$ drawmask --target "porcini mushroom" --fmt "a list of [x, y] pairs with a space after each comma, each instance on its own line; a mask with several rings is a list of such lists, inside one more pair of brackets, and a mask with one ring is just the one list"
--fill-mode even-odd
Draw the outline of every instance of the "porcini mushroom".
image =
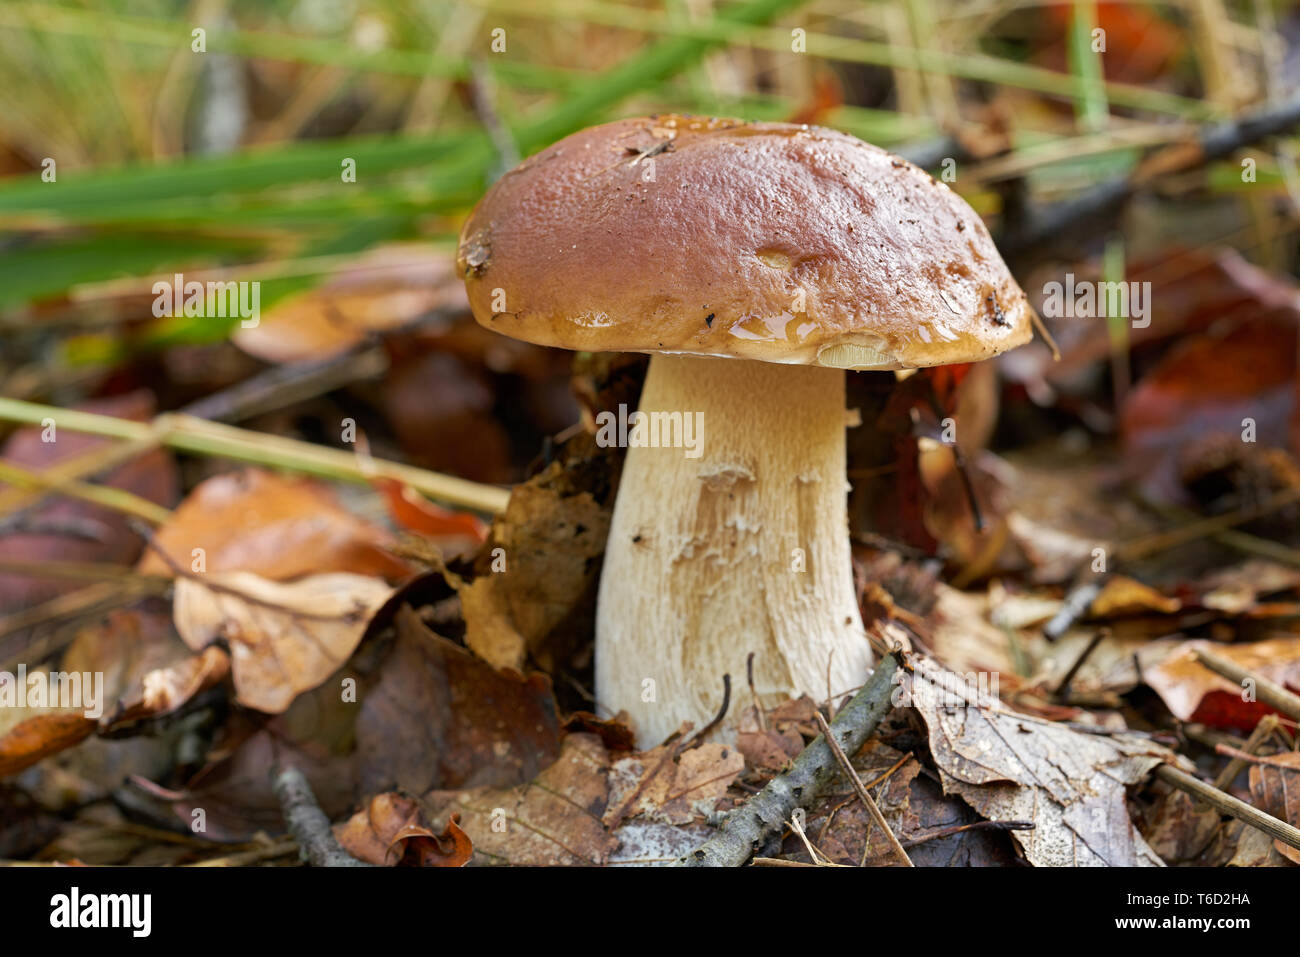
[[1030, 339], [1030, 305], [1004, 264], [979, 216], [955, 193], [910, 163], [848, 135], [815, 127], [667, 115], [619, 121], [578, 132], [527, 160], [494, 185], [463, 226], [458, 258], [476, 320], [488, 329], [529, 342], [581, 351], [638, 351], [652, 354], [640, 404], [643, 427], [699, 426], [698, 449], [638, 445], [633, 430], [614, 510], [598, 595], [595, 693], [602, 707], [628, 710], [642, 745], [656, 743], [688, 720], [699, 727], [712, 719], [722, 701], [724, 673], [742, 687], [751, 653], [756, 690], [769, 702], [803, 692], [816, 699], [850, 690], [865, 679], [872, 663], [854, 589], [846, 511], [845, 370], [892, 370], [982, 360]]

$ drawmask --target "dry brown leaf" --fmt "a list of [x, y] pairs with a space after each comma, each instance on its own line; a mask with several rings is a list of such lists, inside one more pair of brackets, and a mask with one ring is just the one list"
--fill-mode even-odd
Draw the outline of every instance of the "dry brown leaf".
[[744, 770], [744, 756], [736, 746], [707, 742], [677, 755], [678, 745], [663, 745], [646, 752], [625, 757], [611, 765], [609, 803], [603, 819], [607, 827], [616, 828], [626, 819], [636, 817], [668, 824], [687, 824], [697, 819], [703, 806], [710, 810], [716, 801], [724, 796], [733, 780]]
[[175, 624], [183, 640], [197, 652], [220, 638], [229, 642], [237, 700], [249, 708], [273, 714], [284, 712], [298, 694], [317, 686], [345, 664], [363, 637], [371, 618], [393, 592], [382, 580], [344, 573], [317, 575], [289, 584], [276, 583], [247, 572], [229, 572], [177, 580], [175, 591]]
[[[1272, 764], [1256, 764], [1251, 766], [1249, 772], [1249, 784], [1254, 805], [1273, 816], [1294, 826], [1300, 826], [1300, 752], [1282, 752], [1270, 758]], [[1274, 838], [1274, 846], [1277, 852], [1296, 864], [1300, 864], [1300, 850]]]
[[243, 351], [269, 362], [280, 363], [327, 359], [359, 344], [372, 334], [400, 327], [439, 307], [465, 303], [464, 292], [447, 251], [428, 244], [410, 243], [379, 246], [360, 255], [323, 283], [279, 302], [265, 313], [257, 326], [237, 329], [231, 339]]
[[524, 676], [498, 671], [455, 644], [429, 630], [409, 607], [402, 607], [396, 615], [397, 640], [375, 687], [364, 696], [356, 730], [363, 790], [369, 793], [398, 788], [411, 793], [455, 788], [510, 785], [531, 779], [560, 753], [559, 719], [548, 679], [541, 675]]
[[1195, 652], [1199, 646], [1254, 673], [1300, 691], [1300, 637], [1287, 637], [1240, 644], [1224, 644], [1201, 641], [1190, 641], [1178, 645], [1157, 666], [1144, 670], [1143, 677], [1174, 715], [1184, 721], [1193, 720], [1215, 726], [1250, 730], [1264, 716], [1274, 710], [1260, 702], [1243, 700], [1242, 687], [1208, 669], [1196, 659]]
[[1100, 619], [1152, 612], [1162, 614], [1172, 614], [1181, 609], [1182, 604], [1178, 599], [1164, 595], [1145, 584], [1123, 575], [1114, 575], [1107, 581], [1091, 604], [1089, 611], [1091, 617]]
[[[392, 536], [346, 511], [327, 486], [309, 479], [287, 477], [255, 468], [211, 477], [197, 486], [175, 510], [170, 521], [157, 530], [152, 542], [185, 570], [211, 572], [242, 571], [283, 582], [314, 573], [343, 572], [397, 579], [409, 573], [408, 567], [385, 549]], [[172, 575], [174, 570], [151, 548], [137, 566], [143, 574]], [[194, 567], [200, 556], [202, 567]]]
[[601, 822], [608, 798], [608, 756], [597, 735], [575, 734], [565, 737], [561, 756], [532, 782], [512, 788], [430, 792], [424, 799], [434, 817], [454, 812], [461, 814], [461, 825], [472, 841], [477, 863], [543, 866], [606, 864], [620, 842]]
[[1294, 589], [1300, 587], [1300, 569], [1265, 559], [1252, 559], [1241, 564], [1216, 571], [1198, 583], [1201, 590], [1200, 602], [1204, 607], [1230, 614], [1244, 614], [1255, 607], [1261, 596]]
[[133, 782], [170, 804], [172, 811], [186, 827], [194, 829], [202, 821], [202, 835], [211, 840], [232, 842], [252, 839], [260, 831], [276, 835], [284, 832], [283, 809], [272, 788], [271, 769], [290, 764], [303, 772], [323, 812], [333, 821], [347, 814], [356, 803], [352, 756], [342, 752], [337, 743], [324, 740], [320, 723], [334, 719], [329, 710], [354, 710], [356, 705], [342, 704], [337, 689], [325, 688], [300, 696], [287, 714], [274, 718], [260, 730], [246, 723], [226, 728], [233, 740], [224, 740], [220, 749], [208, 757], [210, 762], [181, 792], [171, 792], [138, 780]]
[[[562, 662], [572, 650], [572, 635], [590, 634], [596, 588], [611, 512], [588, 492], [566, 488], [562, 463], [556, 462], [538, 476], [513, 490], [506, 512], [495, 521], [487, 554], [500, 547], [505, 563], [504, 570], [487, 568], [461, 592], [466, 628], [466, 643], [475, 653], [497, 666], [520, 668], [527, 654], [547, 670]], [[564, 635], [566, 644], [551, 641], [553, 635]]]
[[1143, 813], [1143, 835], [1154, 852], [1166, 863], [1179, 864], [1193, 861], [1201, 854], [1215, 837], [1221, 825], [1220, 815], [1217, 810], [1192, 798], [1186, 792], [1161, 784], [1156, 787], [1157, 797], [1154, 805]]
[[1006, 632], [989, 621], [991, 603], [987, 595], [963, 592], [940, 583], [935, 588], [936, 602], [925, 620], [929, 628], [928, 643], [937, 658], [947, 667], [956, 672], [999, 672], [1014, 682], [1016, 670], [1011, 651], [1011, 642]]
[[103, 723], [113, 729], [140, 720], [159, 717], [175, 711], [198, 694], [224, 681], [230, 671], [230, 659], [225, 651], [215, 646], [209, 646], [200, 652], [174, 665], [149, 671], [141, 678], [138, 689], [120, 701], [114, 715]]
[[473, 843], [459, 826], [455, 814], [450, 815], [445, 829], [439, 835], [430, 829], [416, 800], [397, 793], [392, 792], [374, 796], [363, 810], [359, 811], [346, 822], [335, 826], [334, 833], [339, 842], [352, 856], [377, 866], [414, 866], [461, 867], [473, 857]]
[[0, 777], [9, 776], [27, 768], [48, 756], [80, 743], [95, 731], [96, 721], [75, 708], [36, 714], [21, 715], [29, 709], [5, 708], [0, 713], [12, 712], [22, 719], [12, 724], [0, 724]]
[[[865, 786], [888, 774], [886, 781], [871, 788], [872, 795], [891, 830], [902, 841], [909, 841], [948, 828], [978, 822], [979, 818], [958, 796], [945, 796], [939, 786], [921, 773], [921, 764], [879, 741], [871, 741], [852, 761]], [[816, 848], [834, 863], [857, 867], [861, 862], [888, 867], [897, 864], [890, 843], [849, 785], [842, 777], [807, 810], [806, 833]], [[978, 829], [937, 837], [907, 849], [916, 866], [1006, 866], [1016, 862], [1009, 842], [1004, 834]], [[786, 856], [803, 861], [810, 860], [806, 848], [796, 835], [789, 835], [782, 846]]]
[[946, 792], [959, 795], [987, 820], [1035, 822], [1034, 830], [1012, 832], [1030, 862], [1038, 866], [1159, 865], [1160, 861], [1131, 823], [1125, 800], [1125, 786], [1136, 782], [1173, 753], [1153, 743], [1133, 736], [1083, 734], [1052, 722], [974, 703], [948, 708], [934, 681], [952, 681], [954, 677], [927, 660], [918, 658], [910, 696], [929, 729], [929, 743]]

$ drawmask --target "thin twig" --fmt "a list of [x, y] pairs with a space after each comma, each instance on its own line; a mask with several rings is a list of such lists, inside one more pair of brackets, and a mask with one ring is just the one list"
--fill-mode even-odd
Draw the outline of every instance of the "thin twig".
[[273, 788], [281, 806], [285, 822], [306, 858], [313, 866], [330, 867], [365, 867], [374, 866], [350, 857], [334, 837], [329, 820], [321, 809], [304, 775], [297, 768], [290, 766], [275, 774]]
[[755, 685], [753, 673], [754, 652], [750, 652], [747, 656], [746, 666], [747, 680], [754, 702], [754, 706], [760, 731], [766, 732], [766, 715]]
[[1043, 635], [1049, 642], [1057, 640], [1080, 618], [1087, 613], [1096, 597], [1100, 594], [1103, 584], [1099, 581], [1088, 581], [1070, 590], [1067, 594], [1061, 608], [1043, 627]]
[[[682, 866], [742, 866], [760, 849], [768, 837], [786, 821], [797, 807], [807, 807], [839, 777], [839, 764], [822, 734], [796, 758], [788, 771], [774, 778], [757, 794], [729, 814], [717, 832], [700, 847], [679, 860]], [[831, 726], [840, 746], [856, 753], [874, 732], [878, 724], [892, 708], [891, 694], [900, 663], [899, 654], [889, 653], [883, 657], [864, 686], [840, 712]]]
[[1170, 765], [1162, 764], [1156, 768], [1155, 775], [1166, 783], [1204, 801], [1219, 810], [1293, 847], [1300, 849], [1300, 830]]
[[859, 799], [867, 809], [875, 823], [884, 831], [893, 852], [904, 866], [914, 866], [874, 800], [869, 794], [847, 756], [836, 740], [824, 717], [817, 711], [815, 718], [825, 740], [828, 744], [841, 769], [850, 782]]
[[1233, 758], [1235, 760], [1247, 763], [1278, 768], [1293, 773], [1300, 773], [1300, 769], [1293, 764], [1284, 761], [1277, 757], [1263, 756], [1249, 753], [1221, 743], [1215, 747], [1216, 753]]
[[488, 513], [502, 512], [510, 498], [507, 490], [380, 459], [370, 459], [363, 465], [354, 453], [293, 439], [251, 431], [175, 413], [161, 415], [149, 424], [105, 415], [53, 407], [0, 397], [0, 420], [37, 424], [52, 417], [60, 428], [126, 440], [155, 441], [174, 449], [194, 454], [226, 458], [367, 485], [374, 478], [393, 478], [439, 501]]
[[702, 742], [708, 733], [721, 724], [729, 709], [731, 693], [731, 682], [730, 673], [723, 674], [724, 696], [719, 710], [714, 718], [691, 739], [691, 744], [687, 747], [692, 747], [696, 744]]
[[909, 839], [903, 842], [904, 848], [910, 848], [930, 841], [947, 837], [960, 833], [973, 830], [996, 830], [1000, 831], [1021, 830], [1031, 830], [1037, 826], [1032, 822], [1026, 821], [1001, 821], [983, 820], [962, 825], [958, 825], [936, 829]]
[[1198, 661], [1215, 673], [1239, 685], [1244, 685], [1247, 681], [1253, 683], [1257, 698], [1282, 713], [1296, 720], [1300, 720], [1300, 697], [1267, 678], [1256, 674], [1219, 655], [1201, 648], [1193, 650]]
[[[1278, 726], [1278, 717], [1274, 714], [1268, 714], [1261, 718], [1254, 729], [1241, 750], [1249, 755], [1253, 755], [1260, 745], [1271, 735]], [[1222, 790], [1226, 790], [1245, 767], [1247, 763], [1244, 759], [1235, 756], [1224, 768], [1215, 779], [1214, 786]]]
[[1062, 679], [1055, 692], [1055, 696], [1062, 701], [1068, 701], [1070, 686], [1080, 669], [1090, 655], [1109, 634], [1109, 629], [1103, 627], [1094, 635], [1076, 659]]
[[10, 462], [0, 462], [0, 481], [16, 486], [75, 498], [148, 521], [156, 525], [166, 522], [172, 513], [166, 508], [124, 489], [75, 481], [64, 481], [52, 480], [38, 472], [23, 468]]

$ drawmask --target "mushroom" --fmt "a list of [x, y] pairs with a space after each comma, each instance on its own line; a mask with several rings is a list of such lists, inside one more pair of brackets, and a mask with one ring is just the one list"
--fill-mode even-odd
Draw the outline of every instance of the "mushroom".
[[599, 586], [596, 629], [596, 698], [605, 709], [628, 711], [642, 745], [656, 743], [688, 721], [706, 725], [720, 709], [725, 674], [743, 684], [751, 654], [754, 687], [766, 704], [803, 692], [819, 700], [862, 683], [872, 663], [855, 593], [847, 516], [845, 370], [896, 370], [981, 360], [1029, 340], [1031, 307], [1007, 269], [980, 218], [960, 197], [916, 166], [850, 136], [817, 127], [661, 114], [579, 131], [522, 163], [492, 187], [464, 225], [457, 258], [478, 323], [512, 338], [579, 351], [639, 351], [652, 355], [619, 486]]

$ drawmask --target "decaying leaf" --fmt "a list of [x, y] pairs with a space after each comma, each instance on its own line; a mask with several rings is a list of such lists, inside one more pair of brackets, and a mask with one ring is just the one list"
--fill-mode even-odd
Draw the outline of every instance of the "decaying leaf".
[[1158, 783], [1155, 787], [1156, 799], [1152, 807], [1144, 811], [1142, 831], [1149, 846], [1166, 864], [1178, 864], [1194, 861], [1216, 836], [1221, 824], [1219, 811], [1194, 799], [1183, 791]]
[[[863, 782], [868, 787], [892, 832], [904, 843], [927, 838], [907, 851], [916, 866], [1005, 866], [1016, 862], [1006, 835], [975, 828], [944, 835], [943, 830], [979, 823], [979, 816], [959, 797], [945, 795], [937, 784], [921, 773], [922, 765], [913, 757], [873, 740], [851, 761]], [[832, 862], [850, 867], [866, 863], [891, 867], [897, 863], [886, 835], [880, 830], [847, 781], [840, 780], [833, 790], [821, 796], [807, 812], [806, 832], [813, 845]], [[797, 860], [810, 860], [802, 841], [792, 834], [784, 842], [785, 853]]]
[[607, 863], [620, 842], [601, 823], [608, 799], [608, 756], [597, 735], [576, 734], [565, 737], [561, 756], [531, 782], [512, 788], [430, 793], [424, 798], [433, 818], [456, 811], [461, 815], [461, 826], [473, 842], [476, 862], [485, 864], [544, 865], [590, 865]]
[[[1249, 773], [1249, 782], [1253, 803], [1262, 810], [1294, 826], [1300, 826], [1300, 752], [1284, 752], [1269, 758], [1272, 763], [1251, 765]], [[1291, 846], [1280, 840], [1274, 839], [1274, 846], [1277, 852], [1296, 864], [1300, 864], [1300, 850]]]
[[430, 829], [416, 800], [397, 793], [390, 792], [373, 797], [366, 807], [344, 823], [334, 828], [336, 838], [352, 856], [378, 866], [413, 866], [458, 867], [465, 865], [473, 857], [473, 845], [469, 838], [459, 826], [455, 814], [450, 815], [445, 829], [439, 834]]
[[731, 783], [744, 768], [744, 756], [735, 746], [709, 742], [680, 752], [678, 745], [662, 745], [649, 751], [626, 757], [610, 765], [610, 796], [603, 822], [610, 828], [616, 828], [628, 818], [637, 817], [669, 824], [686, 824], [696, 819], [702, 811], [708, 813], [716, 802], [725, 795]]
[[495, 521], [487, 552], [489, 564], [460, 592], [466, 623], [466, 643], [477, 654], [498, 667], [520, 668], [528, 655], [547, 669], [564, 659], [591, 632], [595, 593], [610, 517], [610, 508], [587, 490], [574, 489], [562, 463], [557, 461], [535, 478], [513, 490], [506, 512]]
[[1211, 671], [1198, 661], [1195, 654], [1197, 648], [1204, 648], [1254, 673], [1295, 690], [1300, 690], [1300, 637], [1282, 637], [1252, 643], [1226, 644], [1192, 641], [1178, 645], [1157, 665], [1144, 671], [1145, 681], [1161, 698], [1172, 713], [1181, 720], [1249, 731], [1273, 709], [1245, 694], [1245, 689]]
[[363, 790], [371, 793], [396, 787], [414, 794], [436, 789], [510, 785], [531, 779], [559, 755], [559, 721], [548, 678], [500, 671], [426, 628], [409, 607], [403, 607], [396, 615], [397, 642], [382, 668], [377, 685], [364, 696], [356, 728]]
[[1038, 866], [1159, 865], [1160, 861], [1133, 826], [1125, 803], [1125, 787], [1143, 779], [1152, 768], [1173, 755], [1165, 748], [1135, 736], [1082, 734], [1067, 727], [1006, 710], [995, 702], [984, 702], [969, 694], [954, 706], [951, 691], [963, 687], [959, 678], [919, 658], [909, 689], [910, 699], [928, 726], [930, 747], [946, 793], [958, 794], [986, 819], [1001, 821], [1032, 821], [1037, 827], [1013, 835], [1030, 862]]
[[1204, 607], [1230, 614], [1243, 614], [1253, 609], [1262, 596], [1300, 587], [1300, 568], [1262, 559], [1253, 559], [1241, 564], [1219, 570], [1206, 577], [1200, 584], [1201, 589], [1200, 602]]
[[958, 672], [998, 672], [1014, 682], [1017, 669], [1011, 653], [1011, 642], [1005, 630], [990, 623], [989, 616], [992, 604], [986, 595], [961, 591], [939, 583], [935, 588], [936, 602], [926, 619], [929, 645], [938, 659], [951, 669]]
[[183, 640], [196, 652], [219, 639], [228, 641], [237, 696], [242, 705], [269, 713], [283, 713], [298, 694], [319, 685], [346, 662], [363, 637], [372, 615], [382, 606], [392, 591], [382, 580], [346, 573], [315, 575], [290, 584], [276, 583], [247, 572], [224, 572], [197, 578], [182, 578], [175, 583], [175, 624]]
[[199, 653], [171, 666], [155, 669], [144, 674], [137, 689], [120, 701], [114, 714], [104, 722], [111, 727], [124, 725], [147, 718], [159, 717], [175, 711], [198, 694], [220, 683], [230, 673], [230, 658], [224, 650], [210, 645]]

